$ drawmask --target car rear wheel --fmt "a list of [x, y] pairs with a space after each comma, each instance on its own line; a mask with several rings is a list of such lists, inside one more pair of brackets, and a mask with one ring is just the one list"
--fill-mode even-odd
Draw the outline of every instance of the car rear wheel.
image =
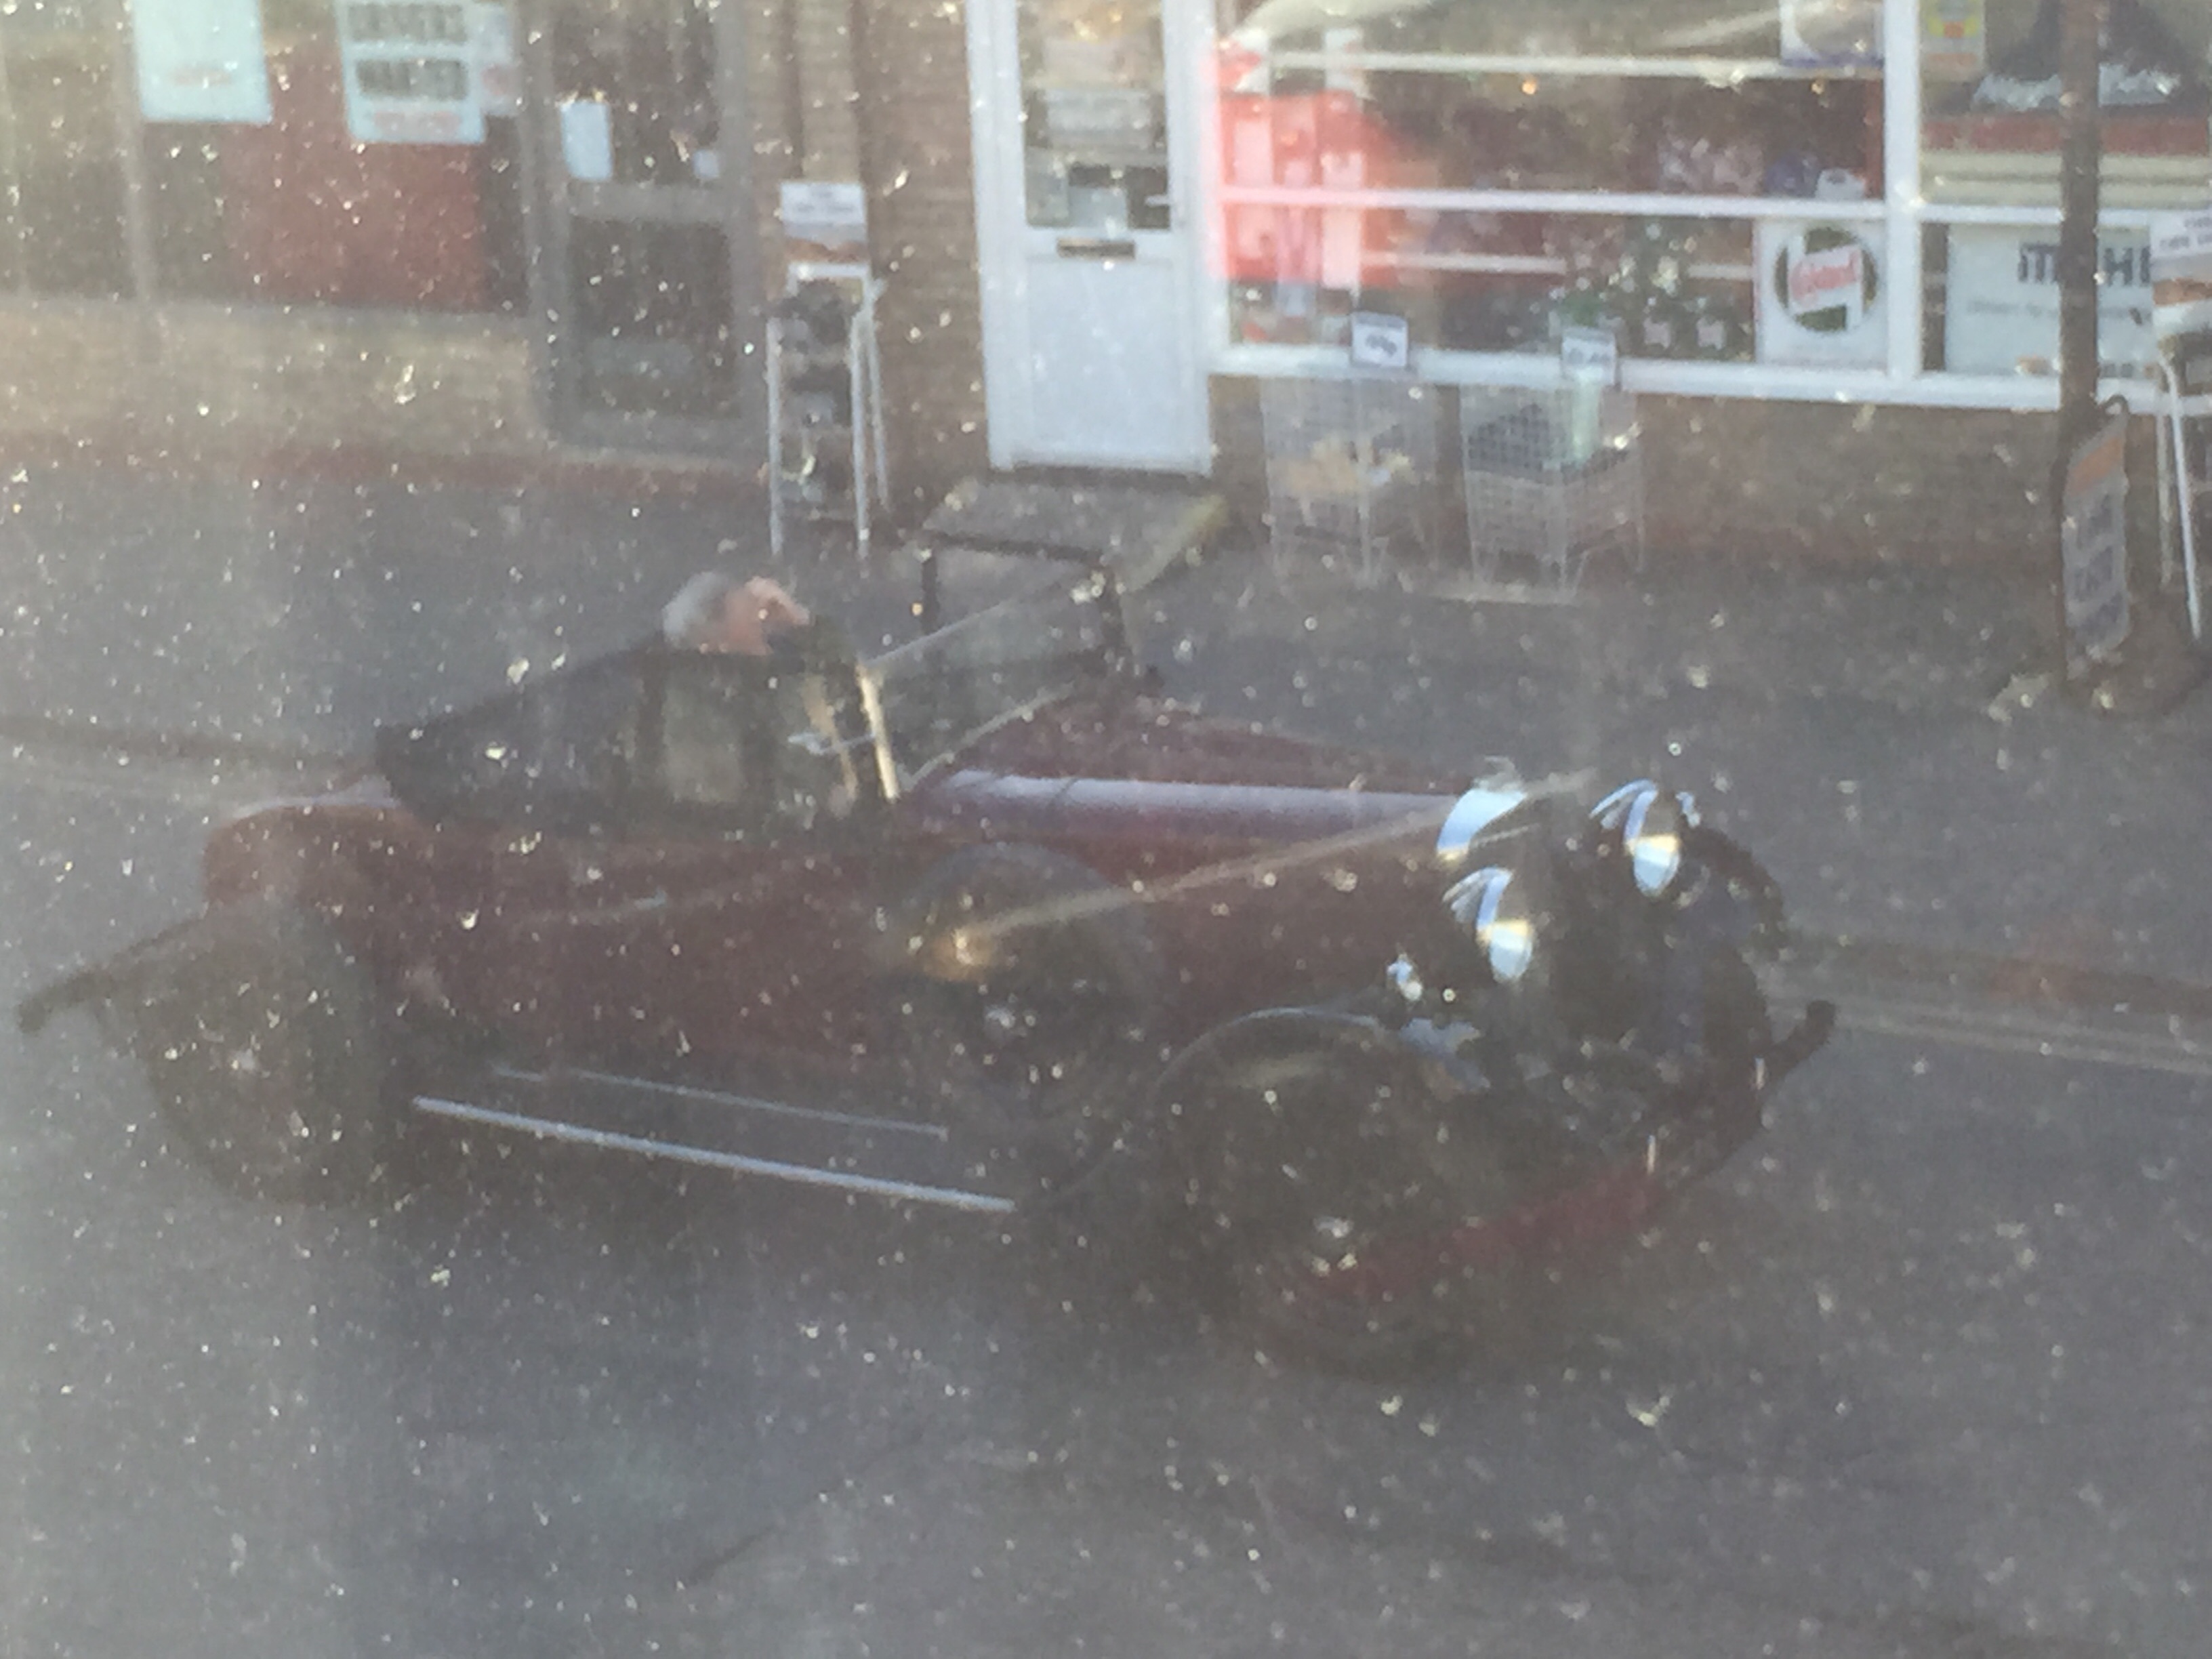
[[164, 970], [139, 1006], [123, 1012], [131, 1046], [145, 1068], [155, 1100], [188, 1154], [237, 1192], [264, 1200], [322, 1199], [357, 1191], [380, 1169], [382, 1051], [373, 986], [367, 973], [323, 917], [278, 898], [260, 898], [216, 908], [191, 947]]
[[1002, 1136], [1001, 1143], [1047, 1189], [1066, 1187], [1114, 1145], [1146, 1083], [1159, 978], [1158, 957], [1139, 917], [1118, 889], [1076, 861], [1035, 847], [1011, 845], [973, 848], [941, 864], [898, 911], [895, 936], [911, 949], [893, 985], [894, 1012], [908, 1087], [929, 1114], [951, 1125]]

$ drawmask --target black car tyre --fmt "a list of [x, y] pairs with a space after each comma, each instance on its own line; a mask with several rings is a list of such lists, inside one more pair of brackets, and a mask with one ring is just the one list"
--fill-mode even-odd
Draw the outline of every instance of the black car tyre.
[[[902, 964], [890, 986], [903, 1065], [912, 1090], [933, 1115], [970, 1128], [1004, 1130], [1009, 1152], [1022, 1158], [1047, 1187], [1062, 1187], [1112, 1146], [1145, 1085], [1162, 974], [1158, 956], [1139, 915], [1121, 890], [1075, 860], [1028, 844], [995, 844], [967, 848], [939, 864], [890, 915], [887, 936]], [[964, 963], [948, 941], [958, 932], [975, 944]]]
[[1222, 1065], [1201, 1066], [1164, 1091], [1172, 1201], [1208, 1298], [1267, 1353], [1358, 1376], [1391, 1379], [1455, 1365], [1519, 1317], [1522, 1275], [1515, 1262], [1463, 1262], [1454, 1243], [1470, 1224], [1510, 1211], [1533, 1190], [1509, 1127], [1480, 1110], [1480, 1100], [1449, 1089], [1441, 1099], [1415, 1066], [1350, 1030], [1340, 1036], [1238, 1054]]
[[265, 896], [216, 907], [178, 960], [163, 967], [137, 1006], [121, 1011], [133, 1051], [144, 1067], [155, 1100], [187, 1153], [229, 1188], [256, 1199], [280, 1200], [332, 1199], [361, 1191], [380, 1170], [383, 1139], [383, 1046], [373, 986], [367, 972], [323, 917], [282, 899]]

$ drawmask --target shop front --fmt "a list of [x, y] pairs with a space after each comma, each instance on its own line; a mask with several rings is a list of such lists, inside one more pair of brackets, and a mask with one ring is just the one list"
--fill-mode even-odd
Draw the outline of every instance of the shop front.
[[[1258, 450], [1257, 387], [1349, 379], [1354, 316], [1395, 319], [1407, 383], [1433, 389], [1447, 425], [1461, 391], [1557, 386], [1570, 331], [1609, 332], [1649, 447], [1656, 520], [1709, 521], [1724, 501], [1753, 533], [1802, 524], [1871, 543], [2025, 534], [2048, 465], [2041, 422], [2057, 405], [2057, 0], [1567, 0], [1537, 9], [1488, 0], [969, 0], [957, 9], [875, 0], [42, 0], [0, 13], [0, 422], [70, 434], [123, 428], [169, 447], [208, 438], [527, 452], [579, 442], [714, 458], [750, 477], [763, 444], [759, 313], [781, 271], [763, 208], [787, 178], [860, 182], [866, 197], [896, 495], [909, 512], [984, 468], [1068, 467], [1237, 481]], [[2212, 13], [2197, 0], [2108, 0], [2103, 285], [2107, 392], [2148, 391], [2148, 240], [2158, 215], [2212, 202], [2206, 65]], [[1990, 465], [2017, 473], [2020, 526], [1966, 506], [1992, 497]], [[1943, 488], [1967, 464], [1982, 488]]]
[[[1773, 0], [1749, 8], [1709, 0], [1584, 0], [1535, 9], [1483, 0], [1226, 0], [1206, 27], [1132, 0], [969, 0], [968, 24], [990, 456], [996, 465], [1055, 462], [1222, 473], [1252, 441], [1237, 411], [1258, 384], [1350, 377], [1354, 315], [1401, 319], [1411, 380], [1437, 388], [1556, 386], [1564, 333], [1597, 326], [1617, 340], [1621, 386], [1643, 397], [1660, 496], [1678, 479], [1684, 515], [1711, 509], [1716, 482], [1804, 518], [1882, 538], [1910, 526], [1893, 499], [1859, 514], [1850, 492], [1919, 497], [1920, 529], [1942, 539], [1940, 471], [2001, 454], [2021, 472], [2026, 525], [2048, 459], [2040, 417], [2057, 407], [2058, 0]], [[2212, 202], [2207, 62], [2212, 15], [2198, 0], [2112, 0], [2104, 54], [2103, 340], [2108, 394], [2150, 398], [2148, 240], [2157, 216]], [[1730, 453], [1753, 476], [1715, 480], [1707, 471]]]

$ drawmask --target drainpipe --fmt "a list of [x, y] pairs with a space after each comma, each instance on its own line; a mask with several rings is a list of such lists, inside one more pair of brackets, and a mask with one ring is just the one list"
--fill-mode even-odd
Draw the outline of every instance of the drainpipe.
[[2058, 451], [2053, 471], [2051, 559], [2058, 680], [2064, 683], [2069, 655], [2062, 544], [2064, 484], [2075, 449], [2098, 425], [2100, 246], [2098, 234], [2101, 163], [2100, 58], [2107, 0], [2063, 0], [2060, 54], [2062, 146], [2061, 167], [2062, 216], [2057, 258], [2061, 317]]

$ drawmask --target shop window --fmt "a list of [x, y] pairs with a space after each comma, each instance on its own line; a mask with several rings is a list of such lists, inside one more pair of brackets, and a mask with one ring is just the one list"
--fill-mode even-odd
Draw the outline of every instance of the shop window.
[[517, 131], [513, 119], [488, 119], [482, 144], [356, 143], [348, 131], [337, 44], [326, 27], [323, 35], [270, 43], [271, 121], [266, 125], [148, 125], [145, 130], [146, 175], [161, 292], [174, 296], [460, 312], [520, 309], [525, 289]]
[[1535, 28], [1498, 9], [1466, 7], [1370, 13], [1357, 26], [1320, 26], [1274, 39], [1263, 3], [1223, 43], [1221, 114], [1229, 320], [1235, 341], [1341, 346], [1353, 308], [1406, 314], [1416, 344], [1451, 351], [1525, 353], [1554, 350], [1564, 326], [1610, 325], [1632, 358], [1736, 362], [1759, 356], [1757, 318], [1775, 301], [1802, 311], [1806, 283], [1832, 282], [1836, 304], [1808, 308], [1848, 317], [1849, 348], [1818, 337], [1779, 343], [1773, 361], [1880, 366], [1887, 337], [1868, 298], [1881, 282], [1872, 231], [1850, 230], [1833, 252], [1815, 217], [1865, 221], [1881, 180], [1881, 83], [1861, 58], [1879, 40], [1879, 10], [1824, 11], [1823, 58], [1795, 62], [1783, 54], [1810, 52], [1798, 20], [1664, 3], [1653, 8], [1547, 15]]
[[112, 297], [128, 295], [132, 285], [124, 216], [125, 182], [117, 152], [110, 36], [69, 10], [40, 8], [0, 16], [0, 46], [6, 52], [5, 89], [12, 153], [17, 277], [33, 293]]
[[160, 293], [173, 297], [471, 312], [518, 312], [526, 303], [526, 276], [516, 122], [489, 119], [481, 146], [353, 145], [337, 126], [287, 116], [287, 95], [298, 82], [275, 94], [279, 119], [269, 128], [149, 125], [145, 129], [146, 173]]
[[705, 225], [579, 218], [572, 227], [568, 258], [580, 331], [582, 389], [586, 402], [606, 410], [709, 416], [727, 415], [738, 398], [737, 348], [732, 334], [732, 295], [728, 244], [720, 229]]
[[1086, 231], [1113, 236], [1170, 227], [1164, 68], [1158, 4], [1127, 5], [1117, 0], [1026, 0], [1019, 10], [1026, 211], [1030, 224], [1042, 228]]
[[[1353, 310], [1403, 313], [1431, 375], [1480, 380], [1486, 357], [1549, 352], [1569, 325], [1611, 325], [1636, 385], [1656, 390], [1723, 390], [2045, 405], [2057, 352], [2058, 0], [1781, 0], [1753, 9], [1674, 0], [1626, 7], [1376, 6], [1329, 18], [1279, 0], [1257, 0], [1224, 30], [1217, 68], [1224, 326], [1234, 367], [1301, 374], [1346, 345]], [[2151, 356], [2148, 235], [2152, 214], [2212, 201], [2212, 13], [2197, 0], [2110, 0], [2103, 63], [2102, 340], [2109, 373], [2142, 374]], [[1914, 40], [1922, 102], [1917, 128], [1891, 129], [1885, 52]], [[1954, 380], [1924, 394], [1907, 384], [1932, 374]], [[1688, 364], [1747, 364], [1735, 379]]]
[[562, 112], [563, 144], [571, 176], [582, 180], [623, 184], [702, 185], [719, 180], [722, 168], [713, 25], [707, 0], [657, 0], [648, 4], [608, 4], [605, 0], [557, 0], [548, 31], [556, 100]]
[[[2059, 299], [2055, 215], [2060, 203], [2059, 6], [2057, 0], [1935, 0], [1933, 37], [1923, 46], [1922, 181], [1934, 228], [1935, 272], [1929, 302], [1930, 362], [1961, 374], [2051, 376], [2058, 359]], [[2212, 14], [2195, 0], [2110, 0], [2100, 70], [2102, 136], [2100, 343], [2107, 374], [2124, 378], [2147, 373], [2153, 354], [2147, 215], [2158, 210], [2201, 207], [2212, 195], [2211, 100], [2206, 69]], [[2021, 210], [2020, 219], [2007, 223], [2002, 210]]]

